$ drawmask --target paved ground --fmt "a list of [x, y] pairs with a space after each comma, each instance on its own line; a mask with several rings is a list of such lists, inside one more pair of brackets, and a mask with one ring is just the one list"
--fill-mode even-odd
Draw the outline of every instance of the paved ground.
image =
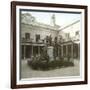
[[42, 71], [38, 70], [40, 71], [34, 70], [33, 70], [27, 65], [27, 61], [22, 60], [21, 67], [21, 78], [31, 78], [40, 77], [38, 78], [43, 77], [54, 77], [67, 76], [76, 76], [80, 75], [79, 64], [79, 60], [74, 60], [74, 62], [75, 66], [71, 67], [66, 67], [52, 70], [46, 71]]

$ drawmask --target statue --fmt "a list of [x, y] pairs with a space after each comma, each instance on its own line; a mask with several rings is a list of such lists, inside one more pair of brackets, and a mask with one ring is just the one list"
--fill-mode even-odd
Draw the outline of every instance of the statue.
[[56, 61], [56, 57], [58, 56], [58, 48], [57, 37], [55, 37], [54, 40], [54, 58]]
[[49, 44], [51, 47], [52, 43], [52, 38], [50, 34], [49, 39]]
[[46, 36], [46, 43], [48, 46], [49, 42], [49, 38], [50, 37]]

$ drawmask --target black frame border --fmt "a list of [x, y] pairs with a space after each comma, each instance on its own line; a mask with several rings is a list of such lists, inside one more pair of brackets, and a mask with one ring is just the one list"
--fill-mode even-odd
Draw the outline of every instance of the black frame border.
[[[10, 48], [11, 54], [11, 87], [12, 89], [19, 88], [25, 88], [40, 87], [44, 87], [55, 86], [59, 86], [74, 85], [87, 84], [88, 82], [88, 72], [87, 68], [88, 66], [87, 62], [88, 63], [87, 59], [88, 55], [87, 51], [88, 47], [88, 37], [87, 39], [88, 35], [87, 37], [88, 30], [87, 29], [88, 25], [87, 21], [88, 23], [87, 19], [88, 21], [88, 7], [83, 5], [75, 5], [61, 4], [45, 3], [29, 2], [28, 2], [12, 1], [11, 4], [11, 42], [10, 46], [11, 44], [11, 50]], [[55, 8], [53, 7], [58, 8], [69, 8], [73, 9], [71, 8], [79, 9], [83, 9], [85, 10], [84, 14], [85, 12], [85, 18], [84, 16], [85, 22], [85, 26], [84, 30], [85, 29], [84, 33], [85, 37], [84, 40], [85, 38], [84, 46], [85, 44], [84, 50], [85, 50], [84, 54], [85, 56], [84, 60], [85, 58], [84, 62], [85, 60], [84, 64], [85, 62], [85, 69], [84, 67], [85, 72], [84, 74], [85, 78], [84, 76], [84, 81], [67, 82], [58, 82], [50, 83], [38, 84], [40, 83], [36, 84], [29, 84], [17, 85], [16, 82], [16, 72], [17, 74], [16, 69], [16, 62], [17, 64], [16, 59], [16, 6], [35, 6], [39, 7], [37, 6], [42, 7], [50, 7]]]

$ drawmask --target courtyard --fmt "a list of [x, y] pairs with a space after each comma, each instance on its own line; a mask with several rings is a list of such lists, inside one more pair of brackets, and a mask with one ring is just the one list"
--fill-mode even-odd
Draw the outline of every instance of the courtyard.
[[31, 69], [27, 63], [27, 60], [22, 60], [21, 63], [21, 79], [28, 78], [37, 78], [50, 77], [56, 77], [69, 76], [79, 76], [80, 74], [80, 63], [78, 62], [81, 62], [77, 59], [74, 59], [74, 66], [65, 67], [59, 68], [52, 70], [43, 71], [41, 70], [35, 70]]

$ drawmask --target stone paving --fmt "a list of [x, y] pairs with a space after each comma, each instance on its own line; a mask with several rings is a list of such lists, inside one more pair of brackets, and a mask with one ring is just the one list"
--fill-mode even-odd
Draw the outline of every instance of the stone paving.
[[40, 78], [45, 77], [55, 77], [68, 76], [79, 76], [80, 74], [80, 66], [79, 68], [80, 64], [79, 66], [79, 60], [74, 60], [74, 62], [75, 66], [69, 67], [65, 67], [57, 69], [45, 71], [36, 70], [32, 70], [29, 66], [28, 67], [27, 60], [22, 60], [21, 65], [21, 78], [38, 78], [42, 77]]

